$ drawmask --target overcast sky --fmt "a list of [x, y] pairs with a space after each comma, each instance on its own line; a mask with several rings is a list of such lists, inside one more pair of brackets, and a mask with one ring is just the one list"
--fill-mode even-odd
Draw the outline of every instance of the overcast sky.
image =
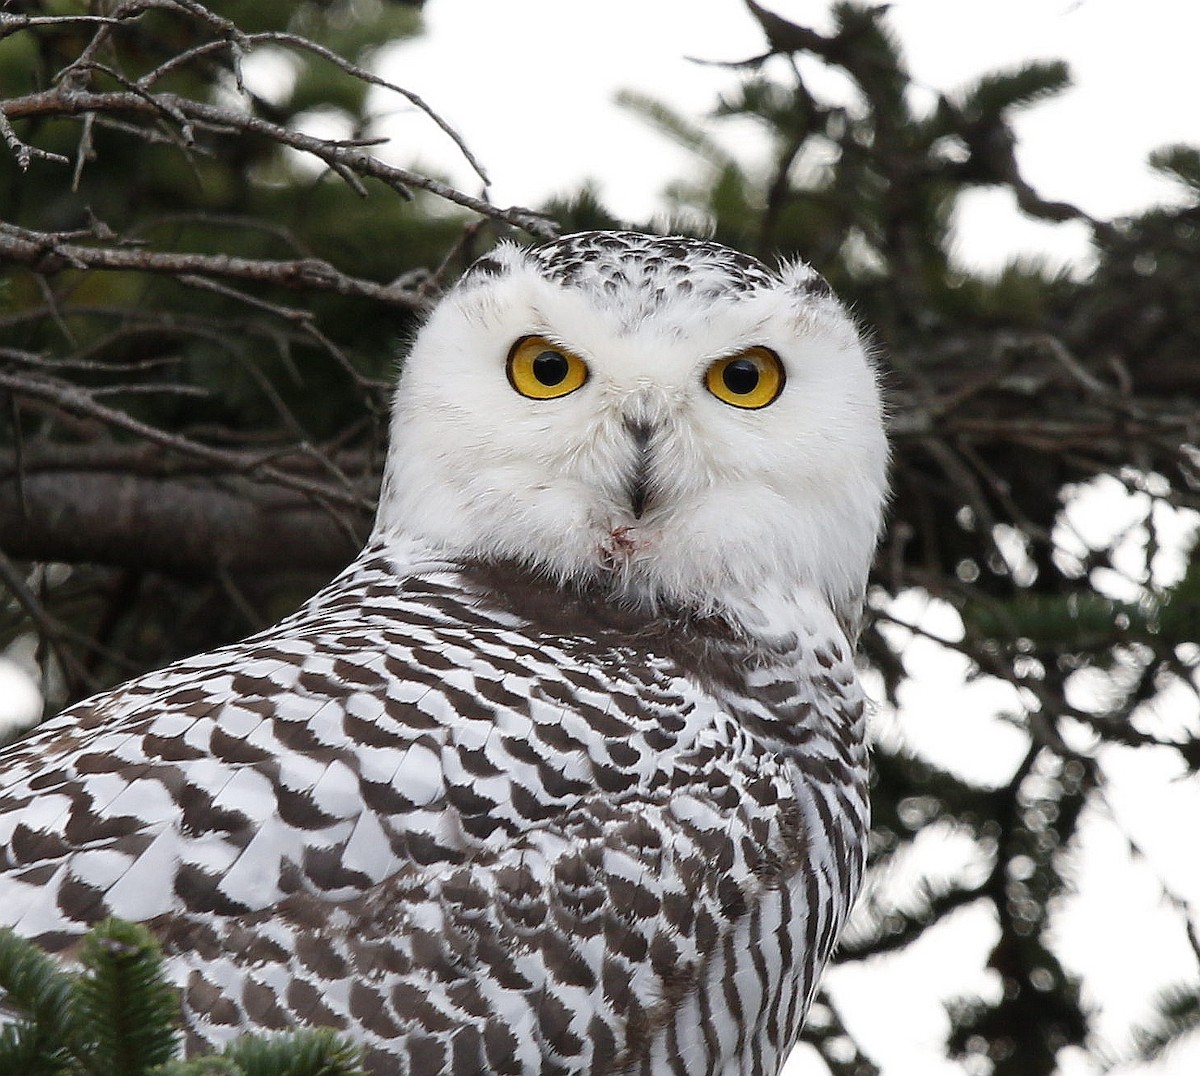
[[[609, 206], [628, 219], [644, 219], [660, 205], [659, 196], [667, 181], [686, 175], [692, 160], [612, 100], [618, 88], [646, 92], [699, 119], [712, 106], [720, 89], [736, 84], [737, 74], [692, 63], [687, 57], [734, 61], [763, 51], [763, 35], [739, 0], [613, 0], [598, 6], [550, 0], [428, 0], [425, 35], [391, 50], [385, 71], [401, 84], [420, 93], [457, 128], [490, 171], [497, 202], [531, 204], [576, 189], [584, 178], [596, 182]], [[1150, 149], [1195, 137], [1200, 84], [1195, 52], [1200, 36], [1200, 2], [1186, 0], [893, 0], [889, 18], [901, 39], [917, 84], [928, 92], [952, 91], [981, 73], [1035, 58], [1068, 60], [1075, 76], [1075, 89], [1022, 115], [1020, 158], [1030, 181], [1046, 198], [1071, 200], [1092, 214], [1112, 217], [1176, 195], [1170, 183], [1154, 176], [1144, 163]], [[1002, 194], [978, 193], [964, 205], [959, 256], [976, 265], [995, 265], [1016, 252], [1044, 252], [1060, 259], [1084, 257], [1087, 242], [1082, 226], [1025, 222]], [[398, 153], [417, 147], [420, 157], [469, 185], [473, 181], [452, 148], [431, 138], [420, 117], [397, 117]], [[823, 29], [829, 25], [825, 0], [770, 0], [764, 5], [786, 17]], [[746, 160], [761, 155], [761, 138], [751, 124], [713, 124], [717, 137]]]

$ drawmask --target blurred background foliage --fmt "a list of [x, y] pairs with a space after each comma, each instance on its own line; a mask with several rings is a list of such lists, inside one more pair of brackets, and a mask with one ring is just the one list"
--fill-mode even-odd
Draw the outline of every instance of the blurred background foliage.
[[[378, 180], [363, 177], [361, 194], [329, 169], [267, 135], [195, 126], [192, 145], [167, 111], [155, 117], [103, 112], [85, 127], [78, 116], [38, 114], [21, 124], [21, 139], [72, 163], [36, 159], [23, 170], [13, 153], [0, 153], [0, 199], [5, 224], [40, 233], [113, 233], [129, 248], [271, 260], [320, 259], [379, 284], [415, 278], [405, 303], [382, 303], [324, 289], [235, 282], [180, 272], [102, 272], [86, 267], [42, 273], [14, 265], [0, 271], [0, 329], [11, 371], [82, 387], [137, 420], [222, 449], [271, 454], [306, 444], [310, 470], [332, 478], [346, 496], [324, 507], [337, 528], [305, 534], [314, 548], [297, 565], [270, 526], [279, 505], [256, 513], [247, 538], [261, 550], [246, 567], [221, 560], [222, 535], [211, 531], [226, 500], [186, 509], [171, 487], [190, 481], [193, 499], [216, 488], [238, 501], [254, 502], [227, 465], [148, 450], [140, 434], [50, 400], [12, 395], [0, 411], [0, 463], [10, 496], [0, 499], [0, 516], [10, 524], [2, 547], [26, 560], [56, 553], [72, 570], [36, 568], [31, 578], [45, 592], [43, 632], [54, 654], [48, 692], [52, 709], [136, 671], [247, 633], [289, 610], [353, 551], [366, 532], [385, 433], [388, 391], [401, 349], [423, 302], [419, 286], [463, 238], [464, 220], [418, 189], [405, 198]], [[99, 93], [122, 90], [189, 50], [193, 58], [167, 72], [152, 89], [258, 116], [281, 127], [349, 140], [373, 138], [369, 85], [315, 52], [269, 41], [251, 51], [221, 46], [227, 34], [198, 8], [166, 3], [114, 27], [83, 71], [77, 63], [97, 31], [93, 23], [53, 23], [10, 32], [0, 40], [0, 93], [9, 100], [73, 82]], [[419, 4], [394, 2], [268, 3], [224, 3], [210, 12], [246, 33], [302, 35], [355, 64], [368, 65], [376, 48], [419, 31]], [[65, 3], [6, 4], [9, 18], [108, 14], [134, 5]], [[121, 514], [103, 559], [72, 548], [75, 537], [111, 522]], [[191, 544], [169, 574], [145, 570], [154, 534], [169, 557]], [[240, 63], [262, 64], [264, 96], [238, 86]], [[35, 504], [42, 478], [76, 494], [70, 503]], [[27, 630], [20, 604], [5, 609], [4, 639]], [[99, 479], [137, 476], [136, 488]]]
[[[1200, 975], [1172, 987], [1126, 1045], [1099, 1040], [1088, 1001], [1054, 950], [1054, 914], [1071, 892], [1082, 816], [1105, 805], [1108, 751], [1168, 752], [1180, 777], [1197, 778], [1200, 561], [1193, 557], [1200, 413], [1200, 153], [1166, 146], [1153, 160], [1187, 196], [1131, 220], [1093, 221], [1071, 204], [1043, 200], [1019, 173], [1012, 117], [1070, 84], [1064, 64], [1041, 62], [983, 76], [921, 109], [883, 5], [835, 3], [831, 34], [791, 23], [746, 0], [768, 46], [740, 64], [741, 86], [700, 123], [632, 94], [624, 102], [694, 154], [697, 167], [666, 191], [671, 230], [698, 231], [767, 259], [801, 257], [813, 263], [871, 329], [892, 407], [895, 491], [888, 535], [877, 562], [863, 647], [888, 710], [913, 676], [910, 656], [926, 637], [960, 658], [968, 678], [1005, 687], [1005, 719], [1023, 744], [1018, 765], [1002, 782], [975, 781], [930, 761], [895, 722], [882, 722], [876, 749], [872, 867], [867, 893], [836, 960], [851, 965], [902, 951], [965, 907], [988, 907], [998, 935], [987, 962], [995, 989], [951, 1002], [946, 1050], [968, 1073], [1027, 1076], [1056, 1072], [1066, 1048], [1087, 1051], [1097, 1069], [1156, 1056], [1200, 1025]], [[13, 120], [21, 142], [68, 157], [68, 165], [0, 153], [0, 550], [0, 644], [37, 671], [51, 711], [101, 686], [266, 625], [335, 572], [365, 533], [383, 452], [388, 379], [421, 310], [480, 251], [513, 228], [429, 193], [363, 178], [365, 192], [272, 136], [204, 128], [185, 146], [176, 117], [68, 116], [65, 111]], [[98, 92], [123, 89], [170, 58], [212, 42], [153, 86], [334, 140], [372, 139], [380, 90], [295, 42], [264, 42], [247, 57], [257, 76], [240, 89], [230, 31], [182, 2], [115, 26], [85, 72], [76, 63], [96, 33], [88, 23], [11, 27], [0, 41], [0, 92], [9, 102], [62, 84], [61, 71]], [[223, 281], [217, 275], [105, 270], [3, 254], [11, 230], [80, 234], [79, 243], [273, 260], [317, 258], [362, 281], [403, 282], [387, 302], [306, 281]], [[1050, 221], [1082, 220], [1094, 233], [1095, 267], [1082, 278], [1026, 260], [989, 275], [965, 270], [951, 255], [958, 201], [977, 187], [1006, 188], [1026, 215]], [[420, 3], [342, 0], [331, 3], [218, 3], [207, 9], [246, 32], [301, 34], [366, 69], [382, 44], [419, 31]], [[824, 994], [805, 1033], [809, 1047], [836, 1076], [880, 1071]], [[618, 222], [592, 189], [542, 208], [565, 231], [627, 224], [661, 232], [663, 221]], [[1081, 492], [1106, 488], [1128, 521], [1101, 541], [1081, 533], [1070, 511]], [[769, 137], [769, 167], [733, 158], [716, 137], [723, 119], [751, 117]], [[917, 846], [934, 831], [967, 841], [963, 867], [948, 872]], [[812, 63], [839, 70], [852, 90], [848, 102], [822, 100], [804, 76]], [[1200, 961], [1194, 910], [1163, 889], [1179, 940]], [[12, 16], [112, 11], [116, 4], [9, 3]], [[939, 609], [944, 630], [929, 629], [914, 608]], [[389, 146], [389, 159], [416, 158], [419, 147]], [[234, 542], [222, 520], [243, 513]], [[121, 424], [97, 403], [144, 425]], [[144, 426], [184, 441], [147, 438]]]

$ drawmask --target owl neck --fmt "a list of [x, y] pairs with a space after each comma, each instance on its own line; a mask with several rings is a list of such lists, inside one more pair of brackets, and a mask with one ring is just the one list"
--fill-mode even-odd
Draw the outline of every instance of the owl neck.
[[[596, 586], [562, 586], [520, 563], [473, 560], [452, 555], [427, 542], [392, 537], [372, 542], [342, 576], [296, 615], [344, 609], [359, 620], [367, 609], [388, 617], [392, 591], [407, 601], [450, 601], [455, 609], [479, 610], [488, 622], [546, 638], [570, 638], [602, 655], [610, 648], [636, 647], [668, 660], [717, 699], [751, 753], [762, 752], [797, 767], [798, 781], [853, 789], [855, 826], [863, 823], [866, 762], [864, 696], [857, 677], [852, 644], [828, 604], [812, 592], [755, 596], [722, 615], [704, 615], [688, 609], [650, 609], [623, 603]], [[356, 592], [362, 600], [347, 601]]]
[[546, 599], [582, 601], [615, 617], [636, 622], [639, 630], [670, 631], [684, 624], [705, 634], [709, 627], [718, 627], [718, 634], [746, 639], [774, 654], [789, 651], [800, 637], [826, 638], [851, 653], [855, 646], [862, 600], [834, 601], [812, 586], [764, 583], [758, 587], [713, 587], [700, 594], [674, 594], [646, 584], [645, 580], [596, 571], [564, 576], [536, 562], [530, 563], [517, 558], [469, 556], [448, 544], [394, 531], [377, 531], [358, 560], [386, 557], [398, 578], [464, 571], [474, 574], [484, 571], [506, 584], [496, 590], [519, 607], [521, 596], [541, 595], [540, 615], [547, 615]]

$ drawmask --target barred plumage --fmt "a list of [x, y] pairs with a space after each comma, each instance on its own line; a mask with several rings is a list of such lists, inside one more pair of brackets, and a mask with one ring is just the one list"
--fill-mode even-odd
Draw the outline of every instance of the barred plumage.
[[[712, 243], [593, 232], [529, 253], [506, 247], [476, 265], [424, 329], [400, 385], [392, 455], [375, 536], [353, 565], [291, 618], [244, 642], [180, 662], [76, 706], [4, 752], [0, 780], [0, 921], [66, 956], [88, 925], [110, 914], [147, 922], [162, 941], [184, 999], [188, 1045], [222, 1042], [242, 1030], [330, 1024], [363, 1039], [375, 1073], [775, 1073], [788, 1053], [860, 882], [867, 825], [864, 701], [853, 667], [853, 636], [882, 499], [884, 455], [875, 384], [850, 325], [816, 275], [801, 267], [778, 274]], [[532, 333], [585, 357], [588, 419], [554, 427], [566, 399], [526, 399], [502, 380], [511, 342]], [[706, 366], [753, 343], [781, 351], [788, 386], [770, 406], [744, 412], [701, 396]], [[747, 469], [722, 455], [806, 382], [806, 366], [846, 384], [813, 386], [825, 403], [840, 394], [845, 406], [812, 431], [770, 424]], [[524, 433], [524, 459], [508, 454], [508, 416], [490, 414], [501, 386], [537, 418]], [[478, 352], [489, 390], [465, 402], [444, 369]], [[840, 549], [816, 548], [825, 514], [844, 527]], [[609, 368], [598, 325], [632, 369]], [[814, 487], [831, 473], [847, 483], [838, 496]], [[716, 318], [749, 308], [723, 337]], [[738, 521], [731, 505], [769, 514]], [[552, 308], [564, 296], [579, 325]], [[476, 440], [472, 454], [455, 435], [466, 428]], [[693, 357], [673, 372], [671, 348]], [[496, 341], [470, 349], [463, 332]], [[645, 338], [662, 362], [647, 368]], [[759, 550], [754, 536], [780, 533]]]

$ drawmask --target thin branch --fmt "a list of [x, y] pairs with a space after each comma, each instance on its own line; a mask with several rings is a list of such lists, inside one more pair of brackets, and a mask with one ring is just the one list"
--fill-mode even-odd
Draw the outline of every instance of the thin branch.
[[335, 64], [342, 70], [360, 80], [388, 90], [405, 98], [434, 122], [454, 143], [486, 187], [491, 182], [487, 172], [454, 128], [447, 123], [417, 94], [385, 79], [347, 60], [321, 45], [294, 34], [277, 32], [269, 32], [247, 35], [247, 41], [251, 44], [262, 42], [282, 43], [309, 51]]
[[36, 232], [0, 222], [0, 261], [25, 265], [35, 272], [49, 275], [66, 269], [146, 272], [176, 277], [187, 275], [245, 280], [296, 290], [333, 292], [343, 296], [364, 298], [411, 310], [422, 310], [427, 303], [418, 289], [396, 283], [385, 285], [346, 275], [322, 259], [265, 260], [231, 256], [156, 251], [138, 247], [87, 246], [66, 240], [65, 233]]
[[1107, 791], [1106, 787], [1102, 785], [1099, 790], [1100, 797], [1111, 819], [1128, 846], [1131, 858], [1140, 859], [1154, 876], [1162, 896], [1182, 918], [1188, 945], [1198, 966], [1200, 966], [1200, 932], [1193, 917], [1193, 908], [1186, 899], [1178, 895], [1165, 879], [1143, 847], [1119, 820], [1118, 814]]
[[115, 25], [142, 12], [138, 11], [127, 15], [117, 14], [110, 16], [79, 15], [31, 16], [0, 12], [0, 39], [24, 30], [49, 26], [88, 25]]
[[365, 377], [355, 369], [345, 352], [318, 329], [311, 311], [273, 303], [203, 277], [183, 275], [177, 278], [180, 283], [214, 292], [273, 314], [296, 325], [323, 348], [359, 387], [368, 390], [388, 389], [390, 384]]
[[78, 684], [94, 691], [99, 686], [87, 670], [62, 643], [66, 639], [87, 645], [96, 645], [82, 633], [76, 632], [51, 615], [28, 586], [12, 561], [0, 549], [0, 582], [9, 592], [33, 624], [38, 634], [52, 649], [56, 658], [68, 676]]
[[138, 79], [136, 85], [143, 92], [149, 92], [156, 82], [196, 60], [216, 52], [227, 52], [231, 46], [227, 40], [206, 41], [181, 52], [171, 57], [159, 66]]
[[386, 163], [355, 146], [310, 136], [255, 116], [193, 100], [171, 93], [149, 94], [133, 92], [91, 92], [60, 87], [11, 99], [4, 105], [9, 119], [56, 115], [105, 114], [137, 114], [175, 117], [186, 137], [193, 123], [213, 130], [257, 135], [321, 159], [333, 170], [343, 169], [359, 176], [377, 179], [397, 190], [418, 188], [484, 216], [548, 239], [557, 234], [557, 227], [544, 215], [519, 207], [502, 209], [430, 177]]
[[353, 491], [310, 480], [281, 470], [270, 462], [278, 453], [244, 453], [215, 448], [146, 424], [124, 413], [97, 403], [87, 391], [74, 385], [47, 379], [15, 375], [0, 371], [0, 387], [14, 393], [52, 402], [70, 413], [96, 419], [108, 426], [126, 431], [169, 450], [214, 464], [231, 473], [256, 476], [281, 486], [338, 504], [359, 509], [372, 509], [372, 502]]
[[10, 122], [5, 105], [0, 105], [0, 135], [12, 153], [21, 171], [26, 172], [34, 159], [70, 165], [69, 159], [59, 154], [39, 149], [24, 142], [18, 137]]

